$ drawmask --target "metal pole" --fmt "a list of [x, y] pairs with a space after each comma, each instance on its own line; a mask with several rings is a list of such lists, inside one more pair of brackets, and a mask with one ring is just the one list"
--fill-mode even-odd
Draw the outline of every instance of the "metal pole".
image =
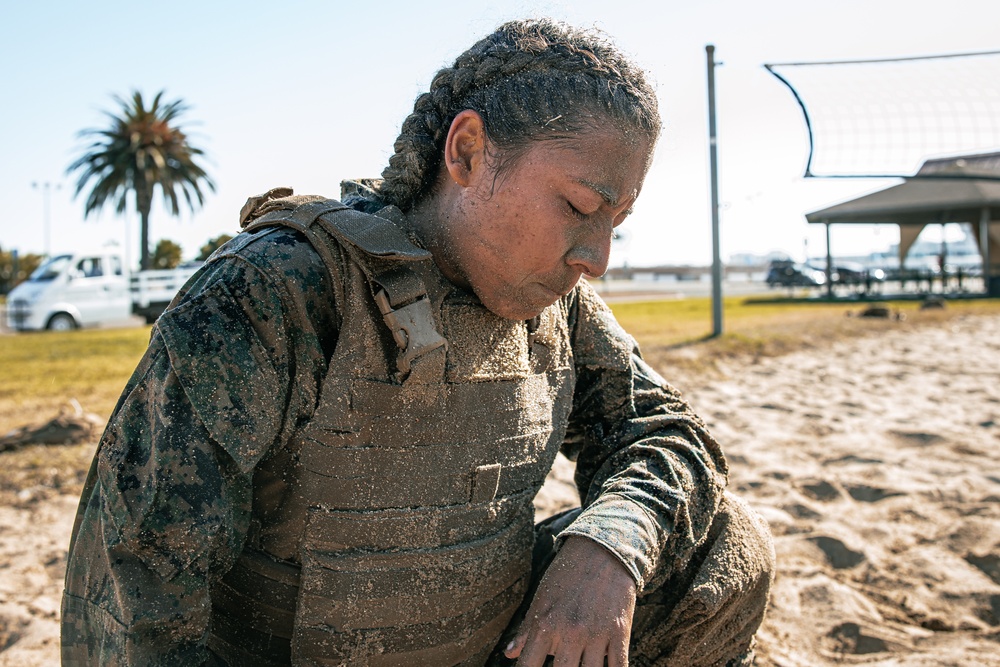
[[711, 194], [712, 234], [713, 248], [712, 285], [713, 336], [720, 336], [723, 330], [722, 267], [720, 256], [720, 248], [717, 145], [715, 103], [715, 80], [714, 73], [716, 65], [714, 58], [715, 45], [706, 45], [707, 60], [709, 135]]
[[946, 291], [948, 278], [946, 270], [947, 255], [946, 228], [946, 223], [942, 222], [941, 225], [941, 248], [939, 262], [940, 266], [941, 286], [942, 293]]
[[[43, 198], [43, 252], [47, 258], [50, 254], [50, 196], [52, 185], [49, 181], [40, 184], [37, 182], [32, 182], [32, 188], [41, 190]], [[56, 184], [55, 189], [61, 189], [61, 184]]]
[[825, 223], [826, 239], [826, 277], [827, 295], [831, 300], [833, 297], [833, 264], [831, 246], [831, 237], [830, 230], [831, 224], [828, 222]]
[[979, 225], [979, 234], [980, 248], [982, 259], [982, 272], [984, 284], [984, 292], [989, 294], [991, 266], [989, 230], [989, 226], [991, 214], [989, 206], [984, 206], [981, 210]]

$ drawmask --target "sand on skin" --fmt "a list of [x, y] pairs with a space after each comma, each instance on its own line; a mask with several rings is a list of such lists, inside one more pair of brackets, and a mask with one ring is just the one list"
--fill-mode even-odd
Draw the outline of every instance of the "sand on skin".
[[[758, 664], [785, 667], [855, 664], [888, 666], [995, 665], [1000, 648], [1000, 316], [967, 316], [952, 319], [942, 326], [896, 331], [838, 342], [831, 347], [729, 366], [722, 379], [681, 378], [676, 382], [722, 442], [731, 462], [730, 486], [753, 504], [773, 527], [779, 564], [769, 612], [759, 636]], [[58, 599], [76, 498], [50, 488], [23, 492], [15, 505], [0, 507], [0, 665], [34, 666], [58, 663]], [[543, 516], [576, 502], [570, 463], [561, 458], [536, 504]], [[669, 367], [659, 369], [672, 380]]]

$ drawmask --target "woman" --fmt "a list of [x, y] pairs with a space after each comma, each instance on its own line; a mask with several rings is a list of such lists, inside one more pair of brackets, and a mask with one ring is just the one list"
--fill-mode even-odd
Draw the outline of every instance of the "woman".
[[[217, 252], [154, 326], [149, 349], [122, 395], [95, 458], [74, 531], [63, 606], [63, 659], [66, 664], [144, 664], [542, 665], [552, 655], [556, 665], [749, 664], [771, 577], [773, 552], [763, 522], [724, 489], [726, 466], [722, 451], [687, 405], [640, 357], [636, 346], [581, 277], [605, 272], [613, 229], [624, 221], [640, 192], [660, 126], [655, 96], [641, 72], [600, 36], [543, 20], [507, 23], [440, 71], [405, 122], [383, 180], [346, 184], [342, 202], [277, 190], [250, 200], [240, 216], [246, 231]], [[531, 501], [559, 449], [575, 460], [583, 507], [533, 527]]]

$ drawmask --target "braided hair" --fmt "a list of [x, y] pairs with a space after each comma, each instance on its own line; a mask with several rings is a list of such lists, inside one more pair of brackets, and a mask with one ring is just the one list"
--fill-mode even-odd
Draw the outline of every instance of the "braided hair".
[[498, 152], [497, 173], [510, 166], [532, 141], [570, 138], [582, 131], [601, 128], [609, 123], [626, 134], [638, 131], [643, 137], [655, 142], [661, 128], [655, 95], [642, 72], [598, 32], [581, 30], [547, 19], [513, 21], [503, 25], [459, 56], [453, 66], [441, 69], [434, 78], [429, 91], [416, 98], [413, 112], [405, 119], [378, 191], [378, 199], [406, 211], [430, 193], [439, 173], [445, 142], [453, 119], [466, 108], [480, 113], [490, 145]]

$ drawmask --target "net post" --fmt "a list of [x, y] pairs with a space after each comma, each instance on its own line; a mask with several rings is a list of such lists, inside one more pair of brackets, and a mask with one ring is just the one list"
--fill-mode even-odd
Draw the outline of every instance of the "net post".
[[712, 238], [713, 247], [712, 286], [713, 338], [721, 335], [723, 330], [722, 295], [722, 268], [720, 256], [717, 146], [715, 102], [715, 79], [714, 75], [716, 64], [714, 57], [714, 45], [706, 45], [707, 68], [708, 109], [711, 194]]

